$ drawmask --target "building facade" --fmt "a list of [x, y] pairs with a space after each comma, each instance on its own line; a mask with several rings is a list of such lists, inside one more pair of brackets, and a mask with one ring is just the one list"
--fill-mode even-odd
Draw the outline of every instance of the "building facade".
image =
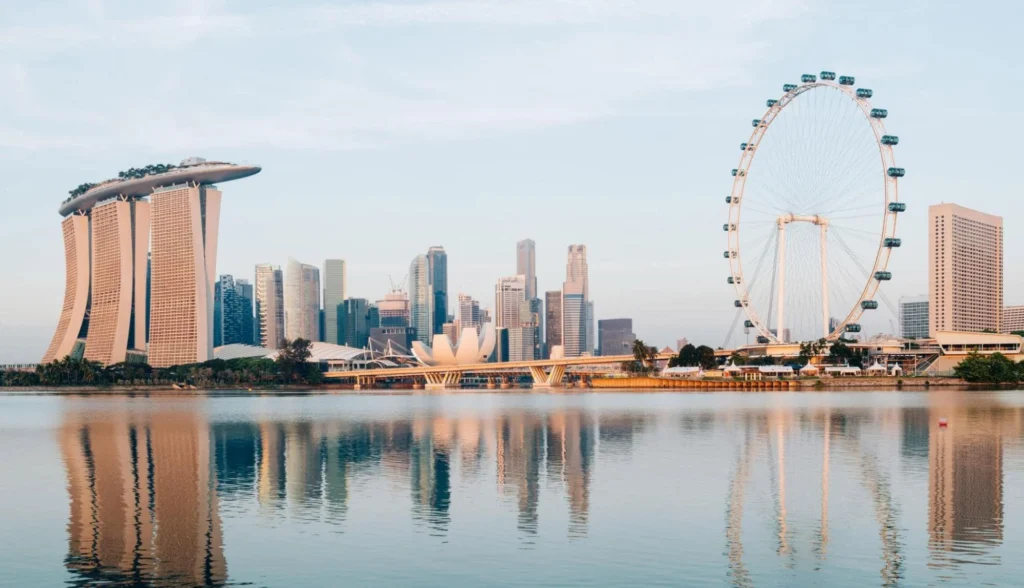
[[627, 355], [632, 353], [632, 346], [636, 338], [633, 330], [632, 319], [624, 318], [620, 319], [606, 319], [598, 321], [598, 355]]
[[367, 347], [371, 327], [370, 320], [370, 304], [367, 299], [357, 298], [348, 298], [338, 305], [336, 310], [337, 318], [337, 323], [336, 327], [339, 334], [339, 344], [359, 349]]
[[433, 292], [432, 325], [432, 334], [441, 334], [448, 317], [448, 285], [447, 256], [443, 246], [433, 246], [428, 249], [427, 257], [429, 268], [430, 280]]
[[458, 296], [458, 311], [456, 319], [461, 329], [468, 328], [477, 328], [478, 332], [481, 325], [481, 314], [479, 302], [468, 295], [460, 293]]
[[422, 254], [415, 257], [409, 268], [409, 297], [411, 326], [416, 329], [416, 339], [426, 344], [430, 343], [434, 325], [433, 321], [435, 302], [434, 290], [431, 280], [431, 269], [428, 256]]
[[545, 344], [546, 356], [550, 357], [551, 351], [553, 347], [562, 345], [562, 291], [547, 291], [545, 294]]
[[1020, 332], [1024, 331], [1024, 305], [1008, 306], [1003, 309], [1001, 324], [1002, 328], [1002, 332], [1007, 333]]
[[383, 299], [379, 300], [376, 305], [380, 327], [411, 327], [411, 321], [410, 302], [408, 296], [404, 291], [396, 289], [385, 295]]
[[317, 267], [299, 262], [290, 258], [285, 274], [284, 295], [285, 312], [284, 317], [286, 339], [293, 340], [300, 338], [318, 342], [320, 335], [320, 275]]
[[[235, 281], [232, 275], [222, 275], [215, 284], [214, 293], [214, 347], [232, 344], [253, 344], [253, 330], [251, 292], [252, 286], [242, 280]], [[248, 299], [246, 295], [245, 286], [248, 286]]]
[[564, 357], [570, 358], [583, 356], [586, 351], [586, 302], [582, 283], [577, 281], [570, 281], [563, 284], [561, 308], [562, 314], [562, 327], [561, 332]]
[[284, 278], [281, 270], [268, 264], [260, 264], [255, 267], [255, 293], [256, 341], [258, 345], [270, 349], [277, 349], [285, 336], [284, 323]]
[[518, 242], [516, 246], [517, 254], [517, 261], [516, 274], [524, 276], [526, 288], [526, 296], [527, 300], [537, 298], [538, 294], [536, 272], [536, 247], [535, 242], [531, 239], [526, 239]]
[[156, 367], [205, 361], [212, 356], [215, 269], [221, 193], [213, 184], [256, 174], [261, 168], [191, 158], [176, 166], [158, 165], [119, 174], [117, 178], [77, 187], [60, 207], [66, 266], [65, 294], [56, 332], [43, 358], [44, 364], [70, 355], [108, 364], [144, 360]]
[[899, 304], [900, 336], [904, 338], [923, 339], [929, 337], [929, 295], [908, 297], [900, 297]]
[[526, 301], [526, 286], [525, 277], [521, 275], [500, 278], [496, 284], [495, 293], [495, 327], [500, 328], [520, 327], [520, 305]]
[[254, 316], [254, 289], [252, 283], [245, 279], [236, 279], [235, 286], [241, 308], [242, 317], [241, 338], [239, 342], [248, 345], [256, 345], [256, 336]]
[[148, 355], [149, 364], [156, 368], [203, 362], [213, 357], [213, 297], [221, 192], [213, 187], [186, 185], [159, 189], [149, 198], [152, 205], [152, 266], [151, 319]]
[[959, 331], [978, 332], [989, 329], [1000, 333], [1003, 304], [1003, 241], [1002, 218], [969, 209], [953, 204], [941, 204], [929, 207], [929, 331], [933, 334], [939, 331]]
[[345, 259], [329, 259], [324, 262], [322, 278], [323, 282], [323, 338], [325, 342], [336, 344], [341, 343], [338, 327], [338, 308], [347, 297], [347, 269]]

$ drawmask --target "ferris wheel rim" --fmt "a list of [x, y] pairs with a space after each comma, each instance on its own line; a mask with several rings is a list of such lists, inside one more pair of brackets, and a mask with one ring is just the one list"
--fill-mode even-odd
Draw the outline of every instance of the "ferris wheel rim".
[[824, 79], [816, 79], [785, 90], [781, 98], [770, 103], [762, 119], [755, 119], [754, 128], [742, 152], [738, 166], [733, 171], [733, 181], [726, 226], [727, 238], [726, 256], [729, 261], [731, 278], [737, 297], [737, 304], [744, 312], [754, 329], [770, 343], [781, 343], [785, 339], [781, 328], [773, 335], [750, 302], [743, 271], [743, 259], [739, 241], [741, 216], [746, 179], [761, 141], [779, 114], [799, 96], [817, 88], [827, 88], [840, 91], [858, 107], [871, 127], [879, 153], [884, 190], [882, 223], [878, 245], [867, 281], [845, 317], [824, 338], [830, 341], [838, 340], [846, 331], [847, 326], [859, 320], [865, 309], [862, 304], [876, 295], [881, 285], [877, 272], [886, 272], [892, 251], [885, 243], [887, 238], [894, 238], [896, 233], [897, 211], [892, 210], [891, 203], [898, 202], [898, 179], [888, 172], [896, 166], [893, 146], [882, 142], [886, 132], [883, 118], [872, 116], [873, 107], [868, 97], [859, 96], [852, 83], [846, 84]]

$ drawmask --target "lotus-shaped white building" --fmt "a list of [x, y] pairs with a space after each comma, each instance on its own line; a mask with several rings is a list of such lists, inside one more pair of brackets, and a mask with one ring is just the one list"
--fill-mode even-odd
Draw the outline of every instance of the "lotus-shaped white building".
[[441, 334], [434, 334], [432, 341], [432, 345], [429, 349], [421, 342], [415, 340], [412, 344], [412, 351], [415, 357], [423, 364], [427, 366], [454, 366], [474, 364], [486, 362], [495, 347], [495, 330], [493, 324], [484, 324], [482, 330], [478, 335], [477, 328], [469, 327], [462, 329], [457, 346], [453, 348], [447, 335]]

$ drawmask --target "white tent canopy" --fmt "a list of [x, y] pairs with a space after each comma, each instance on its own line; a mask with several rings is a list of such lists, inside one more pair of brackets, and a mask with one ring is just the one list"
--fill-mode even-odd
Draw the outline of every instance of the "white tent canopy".
[[833, 366], [825, 368], [825, 373], [829, 375], [861, 375], [861, 369], [853, 366]]
[[885, 367], [881, 365], [876, 361], [875, 363], [866, 369], [867, 372], [872, 373], [885, 373], [886, 371]]
[[806, 364], [799, 370], [801, 374], [817, 374], [820, 370], [815, 366], [810, 364]]

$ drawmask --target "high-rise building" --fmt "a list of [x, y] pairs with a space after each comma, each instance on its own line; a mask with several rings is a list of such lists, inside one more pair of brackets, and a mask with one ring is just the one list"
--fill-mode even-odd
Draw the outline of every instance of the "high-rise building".
[[899, 304], [900, 336], [904, 338], [911, 338], [920, 339], [929, 337], [929, 299], [927, 295], [909, 297], [900, 297]]
[[623, 318], [621, 319], [606, 319], [598, 321], [599, 342], [598, 355], [604, 356], [609, 355], [627, 355], [632, 353], [632, 346], [636, 338], [633, 330], [632, 319]]
[[545, 338], [545, 347], [549, 357], [553, 347], [562, 345], [562, 291], [549, 291], [545, 293], [545, 323], [546, 327]]
[[[569, 245], [566, 271], [566, 281], [563, 286], [562, 307], [562, 334], [565, 357], [579, 357], [580, 355], [593, 353], [593, 337], [587, 332], [593, 330], [590, 326], [591, 322], [590, 311], [588, 268], [585, 245]], [[578, 296], [582, 296], [582, 301], [578, 302]]]
[[432, 326], [432, 334], [441, 334], [443, 325], [446, 321], [448, 316], [448, 287], [447, 256], [443, 246], [433, 246], [428, 249], [427, 258], [429, 267], [430, 279], [433, 291]]
[[539, 330], [539, 314], [532, 311], [531, 300], [520, 300], [518, 307], [518, 315], [517, 322], [505, 325], [508, 336], [509, 343], [508, 350], [508, 361], [528, 361], [536, 359], [538, 349], [535, 343], [537, 334]]
[[458, 296], [458, 312], [455, 319], [460, 323], [460, 328], [477, 328], [478, 332], [481, 325], [481, 315], [479, 302], [468, 295], [460, 293]]
[[213, 297], [221, 192], [211, 186], [185, 184], [158, 189], [149, 197], [152, 204], [152, 285], [150, 334], [148, 360], [154, 368], [202, 362], [212, 358], [213, 338]]
[[435, 302], [434, 289], [431, 280], [431, 270], [428, 255], [417, 255], [410, 265], [409, 274], [409, 295], [411, 326], [416, 329], [416, 339], [429, 345], [431, 341], [434, 325], [433, 319]]
[[579, 357], [586, 352], [586, 330], [585, 326], [586, 310], [586, 302], [583, 290], [583, 283], [579, 281], [568, 281], [563, 284], [561, 309], [562, 313], [562, 341], [564, 356], [568, 358]]
[[232, 344], [253, 344], [252, 299], [252, 286], [243, 280], [235, 281], [231, 275], [222, 275], [215, 284], [214, 299], [214, 347]]
[[543, 319], [544, 313], [541, 300], [537, 298], [531, 298], [526, 301], [529, 311], [529, 325], [533, 330], [533, 344], [534, 348], [533, 355], [533, 359], [542, 359], [544, 350], [543, 339]]
[[334, 344], [340, 344], [340, 334], [338, 330], [338, 307], [347, 297], [346, 289], [347, 285], [346, 264], [345, 260], [339, 259], [329, 259], [324, 262], [323, 276], [323, 310], [324, 316], [323, 321], [324, 341]]
[[520, 327], [520, 304], [526, 300], [525, 276], [520, 275], [499, 278], [495, 290], [495, 326], [499, 328]]
[[586, 352], [592, 354], [596, 351], [596, 339], [597, 334], [596, 325], [596, 317], [594, 307], [594, 303], [592, 300], [588, 300], [586, 306], [586, 317], [585, 321], [586, 329]]
[[403, 291], [399, 289], [394, 289], [382, 299], [378, 301], [376, 305], [378, 316], [378, 326], [383, 327], [410, 327], [411, 323], [410, 302], [407, 294]]
[[536, 272], [536, 247], [535, 242], [531, 239], [525, 239], [517, 243], [517, 266], [516, 271], [517, 275], [521, 275], [525, 277], [526, 293], [527, 300], [533, 299], [538, 296]]
[[1008, 306], [1003, 309], [1001, 324], [1003, 333], [1011, 333], [1024, 331], [1024, 306], [1020, 305], [1016, 306]]
[[319, 341], [320, 321], [320, 282], [319, 269], [314, 266], [301, 263], [290, 257], [285, 275], [284, 294], [285, 313], [284, 317], [286, 338], [291, 341], [299, 338], [315, 341]]
[[268, 349], [277, 349], [285, 337], [284, 320], [284, 280], [282, 271], [268, 264], [260, 264], [255, 267], [255, 312], [256, 318], [257, 344]]
[[586, 300], [590, 300], [589, 295], [589, 272], [588, 268], [586, 246], [584, 245], [570, 245], [568, 249], [568, 255], [566, 277], [566, 281], [578, 282], [582, 284], [582, 292]]
[[371, 328], [370, 321], [370, 304], [367, 299], [357, 298], [348, 298], [338, 305], [336, 310], [337, 316], [337, 330], [339, 334], [339, 344], [360, 349], [366, 348]]
[[147, 354], [150, 365], [160, 367], [204, 361], [212, 355], [214, 282], [221, 194], [212, 184], [258, 174], [260, 167], [213, 162], [192, 158], [177, 166], [156, 165], [120, 174], [119, 178], [78, 187], [60, 207], [66, 266], [65, 295], [57, 329], [43, 359], [44, 363], [74, 354], [109, 365]]
[[240, 343], [251, 345], [256, 345], [254, 318], [254, 291], [253, 286], [247, 279], [236, 279], [235, 284], [236, 292], [239, 298], [239, 303], [241, 307], [241, 322], [242, 322]]
[[929, 331], [932, 335], [940, 331], [959, 331], [978, 332], [988, 329], [1000, 333], [1003, 304], [1003, 241], [1002, 218], [968, 209], [952, 203], [929, 206]]

